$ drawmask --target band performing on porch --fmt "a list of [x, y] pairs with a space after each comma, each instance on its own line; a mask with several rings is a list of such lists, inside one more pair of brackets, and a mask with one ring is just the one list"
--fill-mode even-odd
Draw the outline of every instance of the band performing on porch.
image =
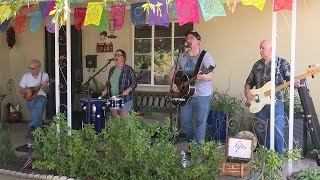
[[[184, 42], [168, 74], [168, 84], [170, 88], [167, 92], [141, 92], [136, 90], [137, 86], [141, 77], [135, 73], [134, 68], [125, 63], [128, 58], [125, 51], [121, 49], [116, 50], [113, 58], [109, 59], [106, 64], [83, 84], [86, 94], [74, 96], [73, 103], [74, 108], [79, 110], [72, 114], [72, 129], [80, 129], [89, 124], [93, 125], [95, 132], [100, 133], [107, 126], [109, 121], [118, 116], [126, 120], [131, 112], [136, 111], [137, 115], [143, 116], [147, 119], [154, 120], [152, 113], [156, 111], [161, 112], [159, 117], [163, 119], [166, 113], [171, 119], [171, 125], [178, 129], [181, 136], [185, 135], [184, 140], [188, 142], [194, 141], [197, 147], [201, 147], [202, 143], [208, 140], [221, 141], [228, 143], [230, 123], [234, 115], [224, 111], [226, 119], [221, 119], [210, 113], [211, 104], [216, 100], [212, 82], [216, 77], [212, 75], [216, 67], [214, 59], [210, 53], [201, 48], [201, 35], [194, 30], [186, 32]], [[255, 118], [253, 133], [247, 131], [239, 132], [236, 136], [246, 139], [250, 139], [261, 146], [271, 147], [270, 127], [271, 91], [271, 48], [272, 43], [268, 40], [262, 40], [259, 50], [261, 57], [253, 66], [245, 83], [244, 92], [249, 113]], [[33, 142], [33, 130], [44, 127], [43, 115], [45, 111], [54, 113], [53, 106], [47, 105], [50, 83], [54, 82], [44, 71], [40, 61], [35, 58], [28, 67], [30, 72], [24, 74], [20, 82], [20, 92], [31, 114], [31, 119], [27, 136], [30, 143], [17, 148], [17, 150], [31, 153], [31, 146]], [[290, 65], [284, 58], [276, 57], [275, 62], [276, 66], [275, 111], [275, 131], [274, 135], [275, 151], [284, 156], [288, 134], [285, 130], [286, 124], [286, 111], [285, 107], [286, 93], [284, 89], [290, 85]], [[294, 137], [302, 140], [299, 145], [305, 154], [306, 144], [306, 132], [309, 130], [315, 148], [320, 150], [320, 127], [307, 84], [306, 77], [315, 75], [320, 71], [320, 67], [312, 67], [305, 73], [295, 78], [294, 83], [299, 92], [303, 111], [303, 119], [301, 128], [304, 133], [298, 134], [294, 131]], [[108, 75], [104, 73], [105, 81], [100, 94], [93, 94], [90, 87], [91, 82], [96, 84], [95, 76], [106, 71], [107, 67], [111, 63], [115, 64], [109, 70]], [[62, 59], [60, 65], [60, 77], [64, 77]], [[177, 116], [173, 118], [173, 110], [177, 110]], [[28, 166], [32, 160], [28, 159], [24, 168]], [[215, 120], [208, 120], [212, 115]], [[143, 108], [145, 112], [138, 112]], [[264, 126], [261, 131], [261, 122]]]

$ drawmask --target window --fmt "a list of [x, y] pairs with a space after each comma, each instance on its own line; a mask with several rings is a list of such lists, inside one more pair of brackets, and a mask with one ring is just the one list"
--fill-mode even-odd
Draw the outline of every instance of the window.
[[152, 26], [146, 25], [141, 28], [134, 28], [134, 51], [133, 55], [135, 72], [137, 76], [137, 80], [138, 84], [151, 85], [168, 85], [168, 75], [171, 68], [173, 61], [178, 57], [179, 48], [185, 41], [185, 33], [193, 29], [193, 24], [187, 24], [183, 26], [179, 26], [177, 22], [171, 22], [169, 28], [161, 26]]

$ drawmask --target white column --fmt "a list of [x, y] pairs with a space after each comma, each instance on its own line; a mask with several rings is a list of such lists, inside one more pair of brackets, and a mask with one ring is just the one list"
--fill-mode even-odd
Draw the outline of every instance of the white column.
[[[275, 122], [275, 116], [274, 118], [275, 112], [275, 70], [276, 68], [275, 63], [277, 44], [277, 12], [273, 12], [273, 7], [272, 9], [272, 52], [271, 71], [271, 100], [270, 119], [270, 149], [273, 150], [274, 150], [274, 132], [275, 126], [274, 128]], [[272, 0], [274, 5], [274, 1], [276, 0]]]
[[60, 92], [59, 87], [60, 83], [59, 74], [59, 21], [58, 21], [56, 22], [55, 23], [55, 104], [56, 102], [55, 107], [56, 114], [60, 112]]
[[[288, 149], [291, 150], [293, 149], [293, 136], [294, 116], [294, 83], [295, 73], [296, 53], [296, 20], [297, 4], [297, 0], [293, 0], [292, 5], [292, 21], [291, 40], [291, 62], [290, 87], [290, 96], [289, 123], [289, 145]], [[288, 172], [291, 173], [292, 171], [292, 159], [289, 159], [288, 164]]]
[[[66, 14], [67, 14], [66, 19], [66, 32], [67, 40], [66, 44], [67, 48], [67, 119], [68, 127], [71, 128], [72, 112], [72, 101], [71, 94], [72, 96], [71, 81], [71, 28], [70, 15], [70, 11], [67, 11]], [[69, 9], [70, 5], [68, 2], [68, 0], [65, 0], [65, 8], [68, 9]]]

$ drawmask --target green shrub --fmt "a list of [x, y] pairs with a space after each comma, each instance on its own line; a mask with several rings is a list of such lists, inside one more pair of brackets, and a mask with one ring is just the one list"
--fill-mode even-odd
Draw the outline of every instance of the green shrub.
[[130, 115], [127, 120], [120, 117], [108, 120], [106, 128], [99, 134], [94, 131], [92, 125], [88, 125], [82, 130], [70, 130], [67, 126], [66, 119], [64, 114], [59, 114], [54, 117], [54, 121], [44, 130], [37, 129], [34, 133], [35, 140], [33, 148], [36, 160], [32, 166], [35, 168], [54, 171], [61, 175], [83, 179], [208, 179], [212, 179], [214, 174], [218, 172], [219, 163], [224, 156], [219, 155], [219, 143], [213, 142], [208, 142], [203, 144], [199, 151], [195, 151], [195, 144], [191, 144], [193, 157], [193, 161], [197, 158], [203, 158], [206, 160], [201, 163], [195, 163], [190, 167], [186, 169], [182, 169], [181, 159], [181, 155], [177, 153], [175, 145], [172, 143], [173, 137], [177, 135], [177, 131], [171, 129], [171, 121], [166, 118], [161, 125], [157, 123], [146, 123], [140, 116]]
[[[223, 153], [220, 152], [221, 144], [222, 143], [214, 141], [202, 142], [202, 147], [197, 147], [195, 142], [193, 140], [190, 144], [189, 142], [191, 157], [191, 166], [187, 167], [184, 174], [186, 179], [214, 179], [214, 175], [218, 174], [219, 172], [219, 167], [220, 163], [224, 160], [225, 157]], [[202, 161], [201, 163], [198, 161]]]
[[0, 125], [0, 165], [5, 165], [11, 160], [15, 157], [15, 155], [13, 149], [12, 138], [11, 140], [10, 132], [7, 130], [1, 127], [1, 122]]

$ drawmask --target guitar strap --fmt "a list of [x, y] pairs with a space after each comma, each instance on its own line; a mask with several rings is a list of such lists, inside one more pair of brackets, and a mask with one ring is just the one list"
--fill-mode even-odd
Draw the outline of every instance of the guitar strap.
[[200, 67], [201, 64], [203, 60], [203, 58], [206, 52], [207, 51], [203, 50], [202, 51], [197, 62], [194, 72], [194, 75], [192, 76], [196, 76], [198, 74]]

